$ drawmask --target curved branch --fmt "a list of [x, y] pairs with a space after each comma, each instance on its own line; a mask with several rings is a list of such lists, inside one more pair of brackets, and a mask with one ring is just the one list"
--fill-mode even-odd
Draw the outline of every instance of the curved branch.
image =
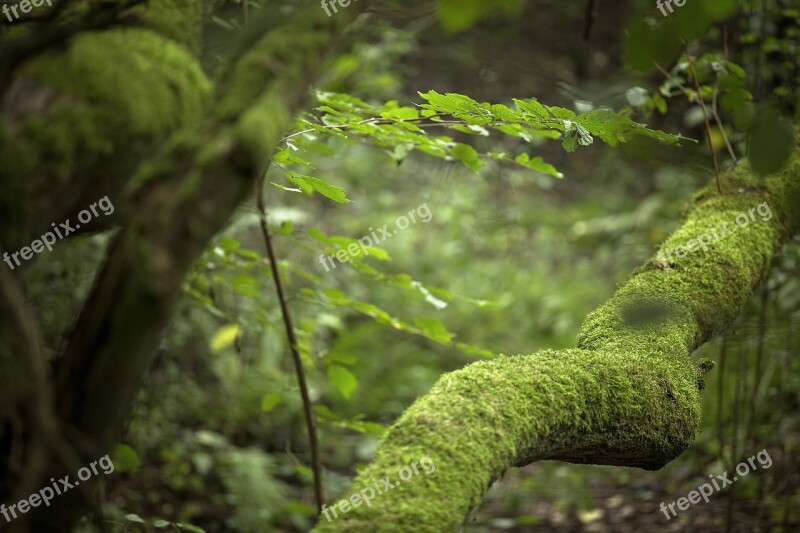
[[[387, 479], [397, 486], [342, 514], [341, 507], [331, 508], [314, 531], [454, 531], [497, 479], [510, 467], [548, 460], [659, 469], [682, 453], [692, 443], [700, 418], [699, 394], [710, 362], [693, 363], [690, 354], [715, 335], [723, 331], [765, 276], [772, 258], [800, 227], [800, 215], [796, 207], [800, 194], [800, 150], [784, 171], [761, 182], [743, 165], [722, 176], [727, 194], [717, 194], [715, 181], [697, 194], [685, 224], [664, 243], [666, 251], [693, 244], [699, 235], [724, 224], [733, 229], [738, 215], [754, 213], [756, 205], [768, 205], [770, 217], [756, 218], [704, 249], [670, 261], [651, 259], [606, 304], [588, 316], [582, 328], [577, 349], [541, 352], [480, 362], [443, 376], [428, 394], [416, 401], [387, 433], [373, 462], [358, 474], [350, 494], [374, 492], [378, 480]], [[431, 476], [416, 476], [398, 483], [398, 472], [428, 455], [437, 467]]]

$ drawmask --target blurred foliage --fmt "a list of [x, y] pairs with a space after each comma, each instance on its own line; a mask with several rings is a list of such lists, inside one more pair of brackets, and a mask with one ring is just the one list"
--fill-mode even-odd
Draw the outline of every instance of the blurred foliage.
[[[761, 173], [779, 167], [795, 140], [790, 117], [800, 118], [797, 48], [800, 36], [800, 10], [786, 1], [690, 1], [665, 19], [650, 1], [621, 2], [604, 9], [627, 8], [628, 22], [603, 13], [613, 25], [594, 46], [607, 50], [579, 60], [560, 47], [583, 21], [585, 5], [558, 6], [558, 16], [542, 2], [442, 0], [410, 21], [400, 6], [387, 6], [389, 23], [370, 15], [364, 40], [334, 60], [313, 105], [281, 145], [268, 174], [268, 224], [275, 238], [320, 431], [327, 500], [344, 495], [357, 466], [369, 460], [384, 429], [443, 373], [482, 358], [573, 346], [580, 322], [643, 262], [679, 223], [685, 200], [712, 175], [707, 142], [673, 144], [684, 136], [704, 140], [705, 112], [723, 169], [748, 155]], [[185, 294], [137, 402], [133, 418], [114, 456], [117, 472], [108, 478], [105, 519], [124, 531], [305, 531], [314, 521], [312, 478], [300, 398], [254, 206], [247, 204], [197, 262], [185, 283]], [[544, 463], [508, 473], [467, 521], [467, 531], [610, 531], [719, 529], [727, 523], [789, 531], [800, 528], [799, 474], [800, 338], [799, 246], [796, 242], [779, 257], [762, 294], [756, 295], [723, 340], [706, 345], [697, 356], [717, 360], [704, 394], [704, 426], [693, 448], [660, 472]], [[91, 283], [108, 236], [77, 237], [59, 253], [42, 256], [28, 273], [32, 300], [52, 351]], [[530, 75], [522, 64], [501, 62], [475, 76], [476, 49], [496, 42], [527, 57], [531, 27], [554, 43], [531, 68], [545, 91], [503, 94], [484, 104], [478, 96], [491, 76], [510, 86]], [[713, 475], [766, 447], [776, 466], [742, 480], [668, 523], [658, 511], [660, 501], [672, 502]], [[210, 70], [223, 67], [263, 3], [231, 1], [211, 21], [205, 62]], [[434, 75], [408, 62], [438, 53], [421, 45], [440, 39], [443, 27], [459, 60], [448, 65], [448, 88], [433, 82]], [[363, 251], [357, 242], [424, 205], [432, 214]], [[548, 79], [548, 69], [572, 64], [608, 73], [597, 78]], [[320, 258], [345, 251], [348, 259], [329, 270]], [[570, 17], [575, 27], [557, 27], [538, 17]], [[626, 66], [607, 59], [624, 46]], [[629, 143], [617, 151], [597, 145], [595, 137], [612, 146]], [[89, 518], [82, 530], [98, 530]]]

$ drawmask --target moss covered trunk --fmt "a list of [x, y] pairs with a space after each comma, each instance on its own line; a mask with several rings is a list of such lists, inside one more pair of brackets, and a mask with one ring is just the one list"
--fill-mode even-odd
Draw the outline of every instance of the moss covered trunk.
[[[696, 195], [684, 225], [663, 244], [664, 255], [645, 263], [609, 302], [588, 316], [580, 332], [578, 349], [547, 351], [480, 362], [441, 377], [430, 392], [414, 403], [387, 433], [373, 462], [358, 475], [349, 494], [374, 495], [368, 506], [358, 497], [344, 508], [329, 509], [314, 531], [409, 531], [436, 532], [455, 531], [495, 480], [511, 467], [547, 460], [659, 469], [679, 455], [692, 443], [700, 418], [699, 392], [710, 364], [691, 360], [692, 351], [723, 330], [737, 315], [742, 306], [766, 275], [773, 257], [800, 227], [800, 153], [796, 153], [786, 170], [763, 181], [755, 178], [745, 164], [724, 176], [722, 196], [711, 185]], [[399, 478], [424, 456], [436, 465], [433, 474]], [[393, 489], [383, 483], [388, 476]], [[724, 225], [731, 234], [718, 229]]]
[[[272, 1], [236, 49], [224, 71], [209, 80], [196, 53], [205, 8], [215, 0], [153, 0], [149, 2], [101, 3], [76, 0], [40, 26], [11, 33], [0, 42], [0, 200], [0, 252], [14, 252], [61, 221], [71, 218], [105, 195], [116, 206], [114, 216], [88, 231], [117, 227], [103, 265], [60, 353], [42, 353], [34, 318], [25, 300], [24, 265], [0, 275], [0, 458], [0, 502], [15, 503], [59, 479], [104, 456], [120, 438], [142, 378], [155, 353], [181, 291], [185, 272], [253, 189], [254, 182], [282, 136], [287, 134], [326, 58], [357, 9], [329, 21], [318, 5], [279, 10], [283, 2]], [[20, 516], [4, 528], [14, 531], [69, 532], [78, 518], [97, 504], [92, 491], [96, 476], [34, 511]], [[125, 4], [141, 4], [126, 12]]]

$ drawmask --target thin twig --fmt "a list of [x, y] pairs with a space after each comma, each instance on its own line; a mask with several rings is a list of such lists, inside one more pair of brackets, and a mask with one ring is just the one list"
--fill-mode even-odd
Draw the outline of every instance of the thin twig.
[[[712, 111], [718, 123], [727, 148], [733, 160], [734, 164], [738, 162], [737, 158], [726, 133], [722, 125], [717, 108], [717, 100], [718, 92], [715, 87], [714, 97], [712, 103]], [[729, 38], [727, 25], [723, 25], [723, 43], [724, 57], [727, 62], [729, 59]]]
[[266, 175], [266, 171], [259, 176], [257, 183], [257, 203], [260, 216], [260, 226], [271, 267], [285, 328], [293, 359], [303, 404], [312, 457], [312, 468], [314, 479], [315, 496], [319, 515], [322, 511], [322, 507], [324, 502], [322, 485], [321, 466], [315, 419], [313, 412], [302, 361], [298, 348], [299, 344], [296, 337], [285, 293], [267, 224], [267, 213], [264, 198], [264, 183]]
[[592, 28], [597, 18], [597, 7], [596, 0], [588, 0], [585, 15], [585, 23], [583, 39], [588, 41], [590, 37]]
[[719, 128], [726, 147], [735, 165], [739, 161], [725, 131], [724, 127], [718, 112], [717, 106], [718, 88], [715, 86], [712, 97], [712, 101], [711, 112]]
[[718, 193], [722, 194], [719, 171], [719, 166], [712, 139], [711, 129], [707, 111], [692, 57], [689, 52], [688, 47], [684, 41], [684, 48], [690, 67], [703, 114], [707, 139], [712, 157]]
[[665, 70], [659, 63], [654, 61], [654, 64], [659, 71], [668, 79], [671, 77], [670, 73]]

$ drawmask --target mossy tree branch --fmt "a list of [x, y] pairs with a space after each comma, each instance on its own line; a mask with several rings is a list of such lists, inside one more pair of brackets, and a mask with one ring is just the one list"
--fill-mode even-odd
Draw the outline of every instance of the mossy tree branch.
[[[83, 461], [97, 460], [118, 440], [142, 377], [150, 363], [179, 296], [186, 271], [242, 201], [252, 193], [254, 177], [292, 125], [294, 115], [303, 104], [313, 82], [355, 10], [329, 22], [317, 5], [282, 16], [281, 24], [254, 39], [219, 84], [208, 80], [190, 46], [197, 39], [205, 0], [153, 0], [140, 7], [130, 26], [76, 35], [64, 51], [46, 51], [20, 64], [7, 88], [0, 119], [0, 250], [14, 251], [49, 229], [50, 223], [65, 220], [106, 194], [114, 202], [117, 231], [108, 249], [105, 262], [53, 368], [54, 396], [60, 432], [70, 436]], [[30, 442], [43, 442], [28, 404], [36, 394], [32, 365], [21, 365], [12, 351], [26, 343], [22, 330], [4, 321], [0, 328], [5, 340], [0, 346], [0, 375], [19, 385], [0, 389], [0, 501], [8, 501], [20, 475], [5, 452], [20, 450], [22, 464]], [[12, 525], [19, 531], [66, 531], [88, 509], [80, 491], [69, 491], [36, 512], [19, 517]], [[51, 447], [36, 445], [39, 479], [25, 482], [46, 487], [51, 476], [73, 475]], [[9, 276], [21, 286], [23, 265]]]
[[371, 487], [388, 476], [397, 483], [399, 470], [428, 455], [437, 468], [430, 476], [414, 476], [373, 499], [370, 506], [361, 505], [330, 520], [322, 519], [315, 531], [381, 532], [402, 531], [436, 532], [455, 531], [492, 484], [509, 468], [541, 460], [551, 460], [657, 469], [679, 456], [692, 442], [700, 420], [699, 394], [709, 362], [694, 363], [690, 357], [694, 350], [720, 332], [736, 317], [742, 306], [765, 277], [772, 258], [800, 227], [800, 153], [796, 153], [786, 170], [763, 181], [754, 177], [745, 164], [722, 176], [724, 195], [717, 193], [715, 181], [696, 195], [684, 225], [665, 242], [665, 249], [674, 249], [721, 225], [736, 226], [736, 217], [766, 202], [773, 217], [764, 221], [759, 214], [747, 225], [707, 247], [670, 263], [650, 259], [606, 304], [588, 316], [580, 332], [577, 349], [504, 357], [474, 364], [444, 376], [400, 417], [384, 438], [373, 462], [358, 474], [350, 493]]

